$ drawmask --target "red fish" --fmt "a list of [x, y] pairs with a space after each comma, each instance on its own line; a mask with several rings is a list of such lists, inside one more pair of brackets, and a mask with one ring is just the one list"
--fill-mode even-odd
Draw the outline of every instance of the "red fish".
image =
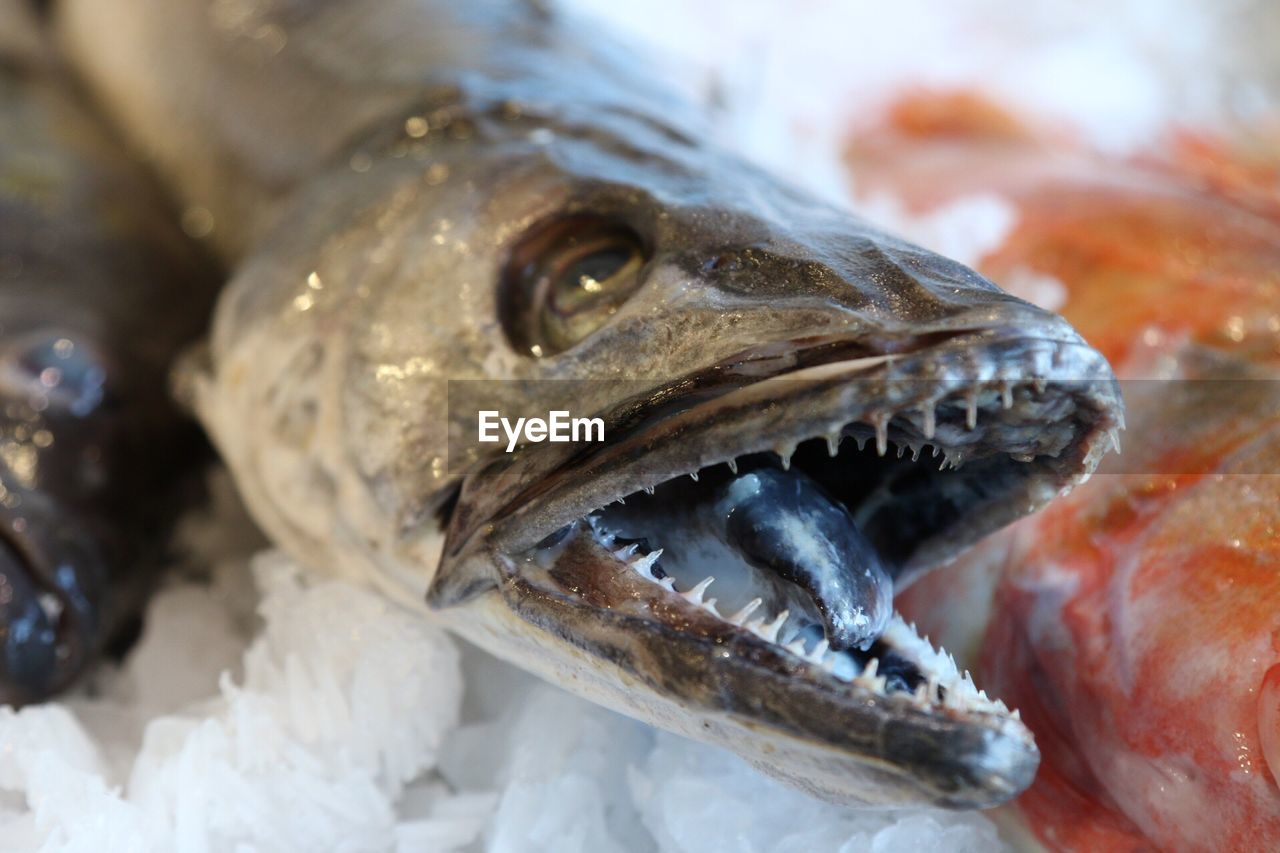
[[1280, 849], [1280, 380], [1280, 146], [1265, 144], [1266, 133], [1226, 140], [1183, 132], [1151, 154], [1125, 159], [1101, 156], [1067, 134], [1035, 128], [976, 95], [916, 93], [899, 100], [882, 124], [855, 134], [847, 155], [860, 192], [890, 192], [919, 215], [973, 193], [997, 194], [1016, 210], [1015, 227], [979, 264], [982, 273], [1060, 312], [1112, 361], [1125, 386], [1129, 425], [1123, 457], [1109, 459], [1088, 484], [970, 553], [959, 565], [924, 579], [905, 595], [903, 608], [954, 650], [968, 647], [986, 685], [1022, 711], [1043, 752], [1040, 775], [1014, 807], [1044, 845], [1062, 850]]

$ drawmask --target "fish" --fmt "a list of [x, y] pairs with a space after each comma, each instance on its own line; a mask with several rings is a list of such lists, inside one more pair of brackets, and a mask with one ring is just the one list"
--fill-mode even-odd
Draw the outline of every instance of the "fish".
[[136, 637], [139, 609], [167, 553], [165, 533], [187, 498], [195, 495], [196, 472], [208, 454], [198, 427], [169, 399], [167, 373], [176, 351], [203, 333], [221, 278], [212, 272], [212, 259], [183, 236], [163, 192], [74, 92], [72, 81], [57, 64], [25, 4], [0, 2], [0, 704], [18, 705], [45, 700], [80, 679], [100, 657]]
[[[847, 150], [864, 193], [892, 193], [913, 216], [928, 216], [976, 193], [1001, 199], [1013, 209], [1010, 231], [979, 261], [978, 269], [1063, 313], [1113, 364], [1122, 382], [1128, 425], [1125, 453], [1106, 459], [1090, 482], [908, 590], [899, 606], [971, 662], [989, 688], [1018, 705], [1039, 743], [1043, 760], [1035, 783], [1014, 802], [1015, 814], [1041, 844], [1054, 850], [1275, 849], [1280, 845], [1280, 704], [1280, 216], [1280, 162], [1261, 128], [1184, 129], [1132, 156], [1105, 155], [1010, 111], [979, 92], [920, 92], [903, 95], [881, 119], [855, 131]], [[967, 595], [964, 609], [941, 605]]]
[[[233, 275], [218, 302], [208, 345], [185, 359], [176, 385], [204, 422], [251, 512], [273, 541], [305, 565], [378, 588], [486, 650], [594, 702], [691, 738], [722, 746], [811, 795], [849, 804], [984, 807], [1008, 800], [1032, 781], [1039, 752], [1020, 719], [891, 611], [892, 592], [1084, 479], [1113, 445], [1124, 410], [1110, 365], [1059, 317], [1008, 295], [960, 264], [914, 247], [788, 185], [715, 146], [699, 111], [642, 70], [629, 46], [543, 2], [127, 0], [111, 4], [66, 0], [51, 10], [60, 45], [97, 100], [171, 187]], [[512, 453], [473, 440], [483, 411], [514, 420], [561, 411], [602, 421], [603, 442], [525, 442]]]

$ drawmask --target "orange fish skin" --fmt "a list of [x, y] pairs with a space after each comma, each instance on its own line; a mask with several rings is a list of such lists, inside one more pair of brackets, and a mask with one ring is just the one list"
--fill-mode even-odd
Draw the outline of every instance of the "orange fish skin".
[[[1032, 127], [976, 95], [917, 93], [904, 97], [880, 125], [857, 133], [847, 151], [859, 191], [889, 191], [919, 214], [971, 193], [996, 193], [1014, 206], [1018, 222], [978, 268], [1013, 290], [1032, 273], [1058, 282], [1054, 306], [1110, 359], [1124, 382], [1129, 424], [1123, 456], [1110, 459], [1089, 483], [966, 556], [960, 564], [926, 578], [900, 598], [903, 612], [949, 644], [972, 647], [983, 686], [1021, 711], [1038, 738], [1043, 758], [1038, 779], [1014, 806], [1045, 846], [1062, 850], [1280, 850], [1280, 380], [1280, 147], [1251, 138], [1238, 146], [1201, 134], [1180, 133], [1158, 151], [1126, 161], [1103, 158], [1063, 134]], [[971, 600], [984, 595], [988, 619], [975, 628]]]

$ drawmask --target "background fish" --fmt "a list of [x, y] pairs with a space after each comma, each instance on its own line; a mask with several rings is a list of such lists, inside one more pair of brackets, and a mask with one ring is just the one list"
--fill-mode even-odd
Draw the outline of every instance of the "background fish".
[[[982, 806], [1008, 799], [1030, 780], [1038, 755], [1020, 723], [882, 605], [896, 588], [1085, 477], [1113, 442], [1121, 408], [1109, 366], [1057, 317], [1009, 297], [967, 269], [867, 227], [703, 143], [698, 122], [638, 73], [627, 49], [562, 19], [539, 3], [132, 1], [110, 4], [68, 0], [55, 8], [64, 44], [79, 70], [131, 139], [155, 161], [236, 274], [219, 304], [207, 364], [189, 378], [190, 393], [257, 519], [276, 541], [309, 564], [371, 581], [409, 604], [426, 599], [457, 633], [580, 694], [681, 733], [726, 746], [811, 793], [842, 801]], [[531, 445], [510, 456], [469, 443], [481, 407], [515, 415], [560, 408], [605, 419], [607, 440], [598, 446]], [[758, 519], [776, 503], [777, 525], [721, 523], [712, 509]]]
[[1162, 150], [1128, 161], [1101, 156], [1030, 127], [977, 95], [920, 95], [902, 99], [882, 129], [860, 135], [850, 147], [851, 167], [872, 186], [889, 189], [918, 213], [973, 192], [997, 193], [1017, 207], [1017, 225], [980, 266], [998, 280], [1024, 283], [1025, 293], [1057, 308], [1112, 360], [1124, 382], [1129, 428], [1124, 457], [1110, 459], [1088, 485], [965, 558], [952, 574], [930, 577], [907, 594], [906, 608], [931, 630], [979, 661], [984, 681], [1018, 702], [1045, 755], [1037, 781], [1016, 805], [1043, 843], [1055, 849], [1274, 849], [1280, 842], [1280, 716], [1277, 712], [1280, 661], [1280, 304], [1280, 161], [1256, 130], [1234, 142], [1182, 131]]
[[175, 512], [185, 476], [202, 460], [200, 435], [169, 403], [165, 375], [176, 350], [202, 330], [215, 288], [209, 261], [187, 246], [160, 194], [139, 168], [95, 122], [53, 66], [22, 4], [0, 2], [0, 703], [15, 704], [42, 698], [70, 683], [103, 648], [126, 631], [151, 580], [146, 569], [164, 548], [166, 525]]

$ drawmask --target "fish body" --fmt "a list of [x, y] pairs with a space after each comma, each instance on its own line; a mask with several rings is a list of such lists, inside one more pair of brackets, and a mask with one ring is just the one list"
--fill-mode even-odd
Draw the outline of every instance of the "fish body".
[[15, 704], [41, 699], [67, 686], [128, 627], [151, 583], [185, 478], [202, 458], [199, 431], [169, 400], [166, 375], [178, 348], [201, 334], [217, 286], [206, 259], [187, 245], [159, 189], [72, 92], [69, 79], [57, 68], [23, 4], [2, 3], [0, 11], [0, 359], [0, 702]]
[[[1042, 771], [1015, 806], [1047, 847], [1066, 850], [1275, 849], [1280, 842], [1280, 732], [1276, 688], [1280, 662], [1280, 229], [1274, 178], [1279, 162], [1259, 155], [1266, 148], [1184, 133], [1160, 150], [1127, 160], [1107, 158], [1048, 136], [974, 95], [921, 95], [904, 98], [883, 128], [860, 136], [850, 148], [855, 171], [885, 177], [883, 186], [921, 215], [975, 191], [1000, 196], [1016, 209], [1016, 224], [979, 266], [998, 280], [1030, 283], [1112, 360], [1125, 388], [1128, 428], [1124, 456], [1110, 458], [1088, 484], [964, 558], [948, 576], [932, 576], [907, 593], [907, 611], [960, 647], [968, 646], [985, 682], [1002, 696], [1015, 698], [1043, 751]], [[948, 606], [964, 584], [982, 616], [964, 621]]]
[[[256, 519], [302, 562], [375, 584], [483, 647], [586, 697], [680, 733], [725, 746], [812, 794], [850, 803], [985, 806], [1008, 799], [1030, 781], [1038, 756], [1019, 721], [877, 602], [985, 534], [1043, 504], [1093, 470], [1122, 421], [1111, 369], [1061, 319], [1008, 296], [965, 268], [896, 239], [809, 197], [710, 145], [691, 112], [646, 78], [628, 49], [536, 2], [206, 2], [199, 0], [65, 1], [54, 8], [62, 44], [91, 89], [173, 186], [235, 274], [218, 305], [207, 358], [185, 385]], [[472, 442], [479, 410], [524, 415], [560, 410], [602, 418], [606, 440], [593, 444], [527, 444], [510, 454]], [[714, 508], [761, 517], [761, 502], [734, 491], [736, 477], [768, 483], [795, 523], [724, 523]], [[714, 585], [700, 574], [716, 560]]]

